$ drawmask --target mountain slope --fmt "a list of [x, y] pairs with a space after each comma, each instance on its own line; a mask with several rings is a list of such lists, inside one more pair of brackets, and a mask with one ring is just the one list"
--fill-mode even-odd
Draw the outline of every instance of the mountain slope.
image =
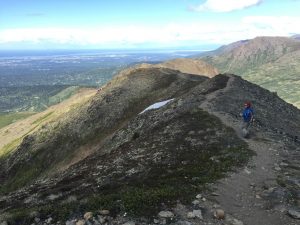
[[203, 61], [199, 60], [192, 59], [186, 58], [179, 58], [167, 61], [157, 64], [148, 64], [144, 63], [136, 66], [139, 68], [139, 67], [146, 68], [166, 68], [174, 70], [177, 70], [183, 73], [198, 75], [206, 76], [211, 78], [219, 74], [218, 70], [209, 64]]
[[56, 120], [60, 117], [65, 113], [80, 106], [95, 94], [96, 94], [96, 90], [91, 88], [83, 88], [79, 90], [78, 89], [77, 93], [68, 99], [56, 105], [51, 106], [44, 111], [31, 116], [25, 119], [20, 120], [13, 123], [0, 129], [0, 157], [7, 154], [11, 151], [13, 151], [16, 146], [21, 143], [22, 139], [27, 135], [38, 129], [50, 121]]
[[[299, 84], [299, 76], [300, 60], [299, 56], [300, 46], [300, 41], [292, 38], [278, 37], [259, 37], [237, 44], [234, 43], [228, 46], [228, 48], [222, 47], [222, 49], [213, 52], [208, 56], [200, 57], [200, 59], [205, 61], [219, 69], [222, 73], [227, 72], [237, 74], [252, 82], [260, 85], [263, 87], [275, 92], [287, 101], [294, 104], [299, 107], [299, 89], [297, 88]], [[230, 48], [228, 50], [222, 50]]]
[[[44, 220], [50, 216], [56, 221], [77, 218], [89, 210], [110, 209], [111, 215], [116, 218], [116, 224], [125, 224], [123, 214], [152, 217], [160, 210], [170, 209], [176, 211], [175, 224], [179, 224], [183, 220], [191, 220], [184, 214], [173, 208], [180, 203], [189, 209], [202, 210], [205, 222], [215, 224], [221, 223], [212, 218], [210, 212], [216, 202], [209, 193], [216, 187], [206, 188], [229, 173], [244, 166], [254, 153], [259, 150], [266, 153], [270, 152], [268, 146], [278, 149], [278, 154], [286, 154], [277, 159], [285, 161], [284, 171], [271, 175], [262, 170], [258, 170], [254, 173], [264, 174], [263, 180], [271, 178], [273, 183], [260, 204], [274, 204], [270, 199], [274, 195], [274, 191], [283, 190], [285, 194], [279, 201], [286, 207], [292, 207], [299, 198], [295, 181], [300, 173], [295, 159], [299, 156], [300, 114], [298, 109], [288, 104], [270, 92], [233, 75], [218, 75], [211, 79], [197, 75], [185, 74], [165, 68], [135, 68], [124, 71], [103, 88], [86, 104], [59, 120], [26, 137], [14, 153], [8, 157], [3, 159], [0, 165], [2, 189], [0, 200], [0, 215], [12, 215], [23, 212], [15, 221], [31, 224], [34, 218], [30, 217], [36, 210]], [[224, 188], [222, 194], [230, 199], [220, 199], [230, 219], [230, 214], [250, 224], [247, 213], [268, 225], [288, 224], [293, 220], [275, 210], [273, 206], [267, 211], [252, 197], [248, 212], [237, 213], [232, 207], [239, 199], [229, 197], [232, 192], [242, 197], [243, 191], [235, 192]], [[243, 103], [246, 99], [253, 102], [256, 114], [256, 123], [253, 129], [254, 133], [250, 141], [240, 138], [238, 130], [239, 116]], [[167, 104], [158, 109], [140, 113], [151, 104], [167, 99], [174, 99]], [[206, 204], [188, 206], [197, 193], [205, 194]], [[263, 190], [262, 178], [253, 177], [246, 182], [247, 189], [254, 180], [258, 191]], [[262, 160], [258, 166], [273, 170], [273, 160], [264, 165]], [[152, 220], [147, 221], [137, 218], [139, 224], [153, 224]], [[280, 177], [288, 172], [289, 178]], [[78, 155], [88, 151], [82, 158]], [[238, 202], [244, 205], [247, 200]], [[271, 199], [278, 200], [278, 196]]]
[[[58, 163], [65, 165], [71, 163], [83, 152], [87, 149], [94, 149], [89, 145], [98, 146], [115, 131], [125, 125], [128, 120], [140, 112], [148, 105], [163, 98], [174, 98], [200, 82], [207, 78], [188, 75], [183, 76], [179, 73], [166, 69], [154, 69], [134, 69], [129, 72], [125, 71], [114, 79], [107, 85], [90, 101], [78, 110], [76, 110], [69, 115], [56, 122], [50, 124], [39, 130], [37, 135], [30, 135], [25, 138], [23, 142], [13, 155], [8, 157], [7, 162], [4, 166], [7, 173], [2, 176], [5, 180], [9, 180], [8, 187], [19, 186], [24, 184], [32, 178], [55, 169]], [[13, 180], [14, 176], [22, 179], [17, 182]]]

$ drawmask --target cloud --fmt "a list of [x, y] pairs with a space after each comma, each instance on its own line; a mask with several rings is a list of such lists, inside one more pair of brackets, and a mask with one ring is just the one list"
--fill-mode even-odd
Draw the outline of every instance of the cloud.
[[196, 6], [192, 6], [191, 5], [190, 10], [200, 12], [204, 11], [221, 12], [229, 12], [237, 10], [241, 10], [247, 8], [257, 5], [258, 5], [264, 1], [262, 0], [206, 0], [206, 2], [200, 5]]
[[220, 21], [185, 23], [171, 23], [159, 26], [134, 25], [130, 26], [103, 26], [99, 27], [78, 29], [68, 28], [44, 28], [10, 29], [0, 30], [0, 44], [10, 46], [14, 43], [28, 43], [45, 44], [50, 43], [58, 45], [56, 46], [71, 45], [80, 48], [87, 48], [91, 47], [98, 48], [126, 48], [143, 46], [152, 47], [163, 47], [198, 46], [212, 44], [226, 44], [243, 39], [249, 39], [258, 36], [288, 36], [292, 33], [300, 33], [300, 17], [291, 17], [287, 16], [283, 17], [267, 16], [248, 16], [234, 22], [224, 21]]

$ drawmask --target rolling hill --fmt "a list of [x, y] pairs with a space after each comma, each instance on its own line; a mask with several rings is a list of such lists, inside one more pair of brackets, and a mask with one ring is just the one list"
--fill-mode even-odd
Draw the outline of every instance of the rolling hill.
[[275, 92], [286, 101], [300, 108], [300, 91], [299, 87], [300, 81], [300, 42], [297, 38], [279, 37], [259, 37], [249, 40], [239, 41], [211, 52], [196, 57], [214, 66], [222, 73], [228, 72], [236, 74], [271, 91]]

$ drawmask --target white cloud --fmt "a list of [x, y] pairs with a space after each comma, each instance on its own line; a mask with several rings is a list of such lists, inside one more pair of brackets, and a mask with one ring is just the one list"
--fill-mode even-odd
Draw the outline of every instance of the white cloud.
[[159, 27], [151, 26], [121, 26], [99, 27], [82, 29], [60, 28], [42, 28], [20, 29], [12, 29], [0, 30], [0, 42], [1, 46], [7, 45], [12, 46], [13, 43], [25, 43], [27, 42], [41, 44], [53, 43], [59, 45], [71, 45], [81, 47], [118, 48], [122, 47], [124, 48], [144, 46], [153, 47], [199, 46], [209, 44], [225, 44], [243, 39], [249, 39], [258, 36], [288, 36], [293, 33], [300, 33], [300, 17], [283, 17], [261, 16], [249, 16], [235, 22], [223, 21], [219, 21], [187, 23], [172, 23], [163, 25]]
[[229, 12], [246, 8], [260, 4], [264, 0], [207, 0], [206, 2], [200, 5], [191, 7], [189, 8], [193, 11], [204, 11], [223, 12]]

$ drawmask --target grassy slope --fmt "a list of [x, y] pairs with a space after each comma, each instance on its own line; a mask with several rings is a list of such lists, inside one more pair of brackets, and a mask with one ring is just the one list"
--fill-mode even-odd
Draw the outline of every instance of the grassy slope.
[[[66, 112], [78, 107], [78, 105], [82, 104], [85, 102], [96, 93], [96, 89], [81, 89], [78, 93], [74, 95], [70, 98], [56, 105], [50, 107], [46, 110], [40, 113], [35, 114], [21, 120], [19, 120], [11, 124], [0, 129], [0, 156], [7, 154], [14, 150], [20, 143], [22, 141], [23, 137], [32, 132], [43, 125], [51, 121], [56, 119]], [[16, 118], [16, 114], [12, 114], [11, 116], [7, 118], [3, 116], [2, 120], [7, 123], [10, 117], [10, 121]], [[0, 119], [1, 122], [1, 116]]]
[[231, 73], [243, 76], [242, 77], [267, 89], [275, 92], [286, 101], [293, 104], [299, 108], [300, 106], [300, 92], [299, 88], [300, 80], [300, 42], [287, 38], [257, 38], [252, 40], [248, 43], [232, 50], [230, 52], [220, 53], [214, 56], [207, 56], [200, 59], [209, 63], [218, 68], [221, 73]]
[[24, 119], [35, 114], [35, 112], [19, 112], [15, 113], [10, 113], [0, 114], [0, 129], [8, 125], [17, 121], [18, 120]]

